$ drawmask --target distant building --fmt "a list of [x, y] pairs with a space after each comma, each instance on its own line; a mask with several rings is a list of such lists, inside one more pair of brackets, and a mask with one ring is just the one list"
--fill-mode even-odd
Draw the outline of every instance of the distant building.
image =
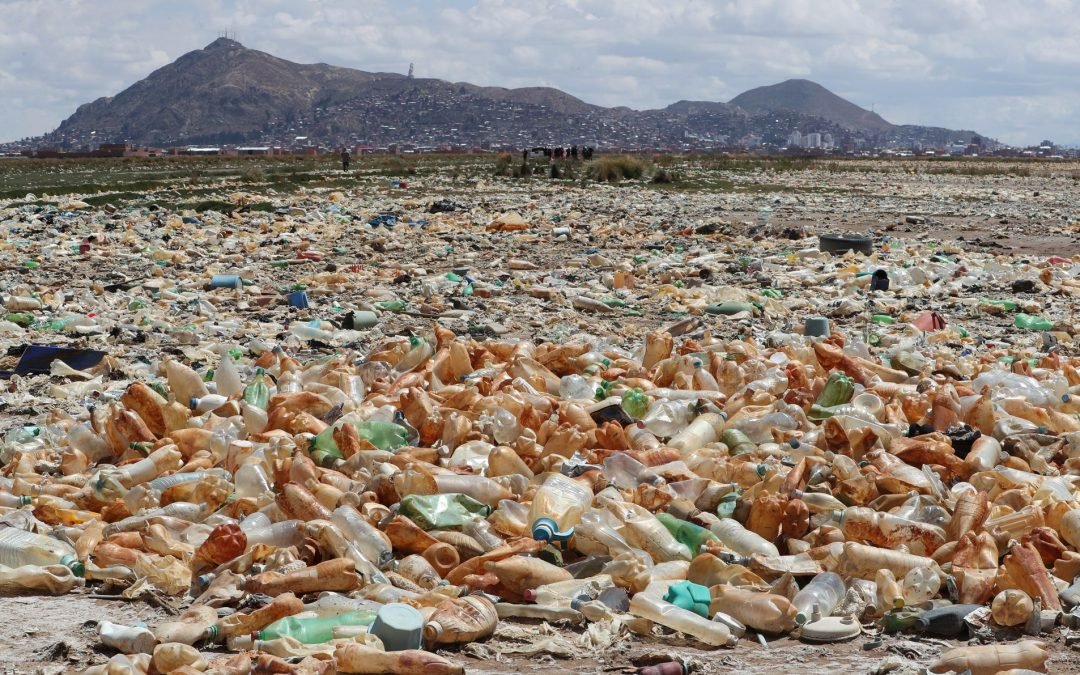
[[787, 142], [788, 147], [803, 147], [803, 138], [801, 132], [795, 129], [788, 137]]

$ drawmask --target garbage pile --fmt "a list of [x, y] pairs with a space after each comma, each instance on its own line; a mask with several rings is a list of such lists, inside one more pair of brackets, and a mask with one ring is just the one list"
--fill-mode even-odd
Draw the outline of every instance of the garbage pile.
[[[302, 288], [278, 283], [279, 296], [245, 281], [243, 254], [202, 272], [154, 264], [146, 279], [123, 278], [88, 300], [26, 281], [5, 296], [5, 339], [62, 335], [64, 353], [20, 349], [4, 402], [9, 411], [51, 402], [37, 418], [8, 428], [0, 450], [0, 593], [64, 594], [91, 585], [100, 593], [172, 602], [182, 613], [154, 626], [98, 623], [100, 641], [116, 655], [86, 672], [462, 673], [455, 656], [517, 623], [589, 626], [590, 638], [607, 646], [672, 630], [708, 648], [729, 647], [756, 634], [825, 642], [901, 632], [980, 641], [937, 654], [931, 672], [1045, 669], [1050, 652], [1039, 637], [1080, 615], [1080, 507], [1076, 502], [1080, 430], [1080, 358], [1068, 355], [1077, 331], [1062, 307], [1075, 306], [1080, 264], [1064, 259], [1013, 264], [944, 255], [925, 261], [877, 242], [873, 257], [762, 244], [756, 257], [642, 248], [632, 263], [610, 261], [611, 251], [584, 252], [589, 280], [568, 280], [525, 259], [496, 260], [493, 281], [446, 258], [450, 271], [331, 269], [307, 274]], [[515, 298], [553, 304], [549, 320], [563, 322], [561, 339], [529, 339], [489, 325], [478, 331], [479, 298], [498, 304]], [[498, 217], [471, 229], [527, 243], [574, 238], [574, 227], [560, 224], [536, 235], [520, 215]], [[415, 296], [374, 290], [370, 301], [332, 306], [333, 322], [309, 314], [344, 290], [411, 274]], [[1016, 281], [1020, 270], [1054, 300], [961, 299], [957, 290]], [[279, 255], [245, 243], [224, 221], [200, 236], [269, 262]], [[1014, 326], [1008, 334], [955, 325], [947, 303]], [[276, 271], [321, 260], [314, 248], [285, 237], [294, 257]], [[628, 323], [623, 335], [604, 335], [598, 317]], [[183, 255], [158, 248], [150, 259], [184, 265]], [[361, 234], [369, 239], [390, 220], [381, 216]], [[235, 227], [269, 233], [267, 224], [249, 220]], [[57, 311], [80, 302], [101, 312]]]

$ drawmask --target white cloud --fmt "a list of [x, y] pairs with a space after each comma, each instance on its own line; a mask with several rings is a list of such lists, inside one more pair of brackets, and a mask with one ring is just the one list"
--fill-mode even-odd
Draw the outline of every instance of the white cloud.
[[51, 131], [80, 104], [117, 92], [184, 53], [207, 45], [222, 31], [236, 31], [244, 45], [299, 62], [323, 62], [375, 71], [403, 72], [415, 61], [418, 76], [503, 86], [552, 85], [595, 104], [656, 108], [680, 99], [726, 100], [747, 89], [792, 77], [807, 77], [860, 103], [872, 101], [889, 121], [970, 128], [1019, 144], [1049, 138], [1079, 141], [1072, 122], [1080, 111], [1080, 95], [1073, 95], [1080, 44], [1073, 29], [1080, 21], [1080, 3], [1069, 0], [827, 0], [464, 0], [185, 0], [0, 0], [3, 29], [0, 33], [0, 140]]

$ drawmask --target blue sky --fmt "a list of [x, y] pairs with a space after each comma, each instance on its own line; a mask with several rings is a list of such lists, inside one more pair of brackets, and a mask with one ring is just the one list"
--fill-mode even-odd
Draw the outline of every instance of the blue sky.
[[413, 61], [418, 76], [503, 86], [553, 85], [592, 103], [643, 108], [661, 107], [680, 99], [727, 100], [750, 88], [794, 77], [811, 79], [894, 122], [969, 128], [1016, 145], [1047, 139], [1080, 143], [1080, 30], [1080, 1], [1060, 0], [618, 0], [209, 0], [0, 0], [0, 133], [0, 141], [49, 132], [81, 104], [117, 92], [188, 51], [205, 46], [227, 29], [247, 46], [300, 62], [323, 62], [366, 70], [404, 72]]

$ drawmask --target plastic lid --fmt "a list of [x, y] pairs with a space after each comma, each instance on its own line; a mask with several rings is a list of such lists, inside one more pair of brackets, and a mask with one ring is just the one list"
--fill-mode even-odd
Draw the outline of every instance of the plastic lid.
[[862, 629], [860, 623], [851, 617], [826, 617], [817, 621], [804, 625], [801, 630], [801, 639], [811, 642], [834, 642], [852, 639], [860, 635]]
[[380, 608], [369, 630], [370, 633], [378, 637], [383, 643], [385, 651], [400, 651], [420, 648], [423, 639], [425, 624], [423, 616], [414, 607], [401, 603], [390, 603]]
[[546, 542], [564, 542], [570, 539], [573, 534], [574, 529], [570, 528], [564, 532], [558, 531], [558, 525], [553, 519], [546, 517], [542, 517], [535, 520], [532, 526], [532, 536], [534, 540]]

